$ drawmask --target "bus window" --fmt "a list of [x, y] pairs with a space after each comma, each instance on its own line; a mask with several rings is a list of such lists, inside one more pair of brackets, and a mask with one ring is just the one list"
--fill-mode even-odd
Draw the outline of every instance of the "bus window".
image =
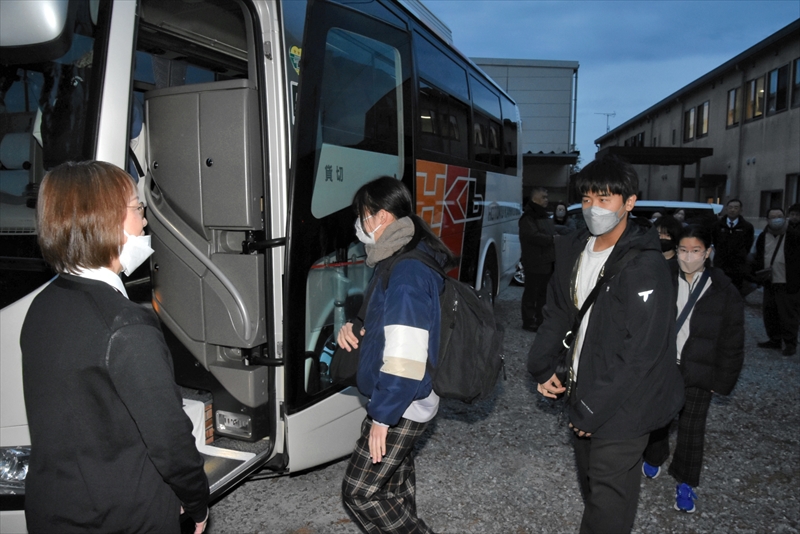
[[501, 119], [501, 110], [498, 95], [476, 79], [474, 76], [470, 75], [470, 85], [472, 93], [472, 101], [474, 105], [491, 116], [497, 119]]
[[468, 158], [467, 127], [468, 107], [445, 93], [421, 80], [419, 97], [420, 107], [420, 127], [421, 133], [419, 145], [421, 148], [463, 159]]
[[[88, 2], [75, 2], [73, 27], [68, 29], [72, 37], [60, 43], [69, 46], [44, 50], [34, 58], [8, 55], [0, 67], [0, 245], [2, 256], [23, 260], [1, 265], [4, 274], [0, 279], [0, 308], [15, 301], [46, 281], [53, 275], [41, 260], [36, 242], [35, 211], [37, 188], [46, 171], [64, 161], [92, 158], [95, 143], [103, 69], [96, 66], [103, 62], [110, 3], [101, 2], [93, 14]], [[16, 270], [24, 263], [27, 267], [22, 271]]]
[[473, 114], [473, 147], [476, 161], [494, 166], [500, 166], [500, 147], [499, 138], [500, 124], [476, 110]]
[[501, 103], [503, 123], [503, 148], [502, 152], [504, 173], [511, 175], [516, 175], [517, 171], [517, 135], [518, 123], [516, 105], [506, 97], [501, 95]]
[[420, 76], [432, 82], [437, 86], [442, 88], [448, 93], [459, 98], [464, 101], [469, 101], [469, 96], [466, 71], [457, 63], [438, 49], [418, 33], [414, 33], [414, 46], [417, 65]]
[[333, 28], [328, 32], [324, 61], [318, 122], [321, 128], [311, 209], [315, 217], [322, 218], [350, 205], [355, 192], [363, 183], [382, 175], [401, 176], [403, 168], [403, 118], [402, 73], [399, 51], [387, 44], [344, 30]]

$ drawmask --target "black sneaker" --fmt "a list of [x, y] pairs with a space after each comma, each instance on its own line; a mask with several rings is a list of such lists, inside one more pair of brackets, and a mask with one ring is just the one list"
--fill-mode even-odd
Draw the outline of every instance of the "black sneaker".
[[791, 347], [787, 346], [781, 353], [785, 356], [792, 356], [796, 355], [797, 348], [795, 347]]
[[780, 341], [776, 341], [768, 340], [768, 341], [760, 342], [756, 343], [759, 348], [772, 349], [781, 349], [781, 343]]

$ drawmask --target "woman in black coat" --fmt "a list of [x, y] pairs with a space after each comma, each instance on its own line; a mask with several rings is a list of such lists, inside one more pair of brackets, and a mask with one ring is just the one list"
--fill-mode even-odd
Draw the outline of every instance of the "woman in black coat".
[[35, 297], [25, 319], [21, 333], [24, 397], [31, 438], [31, 457], [26, 481], [25, 510], [27, 526], [30, 533], [109, 532], [180, 532], [179, 516], [184, 510], [195, 523], [195, 534], [203, 533], [208, 516], [209, 490], [202, 457], [196, 449], [190, 420], [183, 411], [181, 397], [173, 378], [172, 362], [156, 316], [150, 310], [129, 301], [118, 273], [129, 274], [153, 252], [144, 233], [146, 221], [134, 182], [123, 170], [107, 162], [64, 163], [48, 173], [40, 184], [37, 207], [38, 238], [44, 259], [60, 274]]
[[[691, 513], [696, 509], [694, 488], [698, 486], [701, 472], [706, 419], [713, 393], [728, 395], [734, 387], [742, 367], [744, 355], [744, 305], [738, 291], [721, 269], [710, 267], [711, 232], [699, 226], [690, 226], [683, 229], [678, 246], [678, 271], [673, 278], [677, 288], [677, 334], [678, 364], [684, 378], [686, 389], [686, 401], [679, 415], [677, 445], [668, 472], [677, 480], [675, 510]], [[644, 456], [643, 473], [648, 478], [655, 478], [660, 474], [661, 466], [669, 456], [669, 426], [652, 433]]]

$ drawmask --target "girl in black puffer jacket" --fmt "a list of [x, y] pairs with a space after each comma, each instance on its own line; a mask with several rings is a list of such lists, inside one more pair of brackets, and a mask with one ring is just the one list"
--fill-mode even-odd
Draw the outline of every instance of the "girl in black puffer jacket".
[[[721, 269], [711, 267], [710, 260], [711, 233], [703, 228], [691, 225], [682, 231], [678, 247], [678, 270], [673, 278], [677, 288], [677, 334], [678, 364], [684, 378], [686, 389], [686, 401], [679, 415], [677, 445], [668, 472], [677, 480], [675, 510], [691, 513], [695, 511], [693, 488], [698, 486], [701, 472], [706, 418], [713, 393], [728, 395], [734, 387], [742, 367], [744, 355], [744, 305], [738, 291]], [[643, 473], [648, 478], [656, 478], [661, 472], [661, 466], [669, 456], [669, 426], [652, 433], [644, 456]]]

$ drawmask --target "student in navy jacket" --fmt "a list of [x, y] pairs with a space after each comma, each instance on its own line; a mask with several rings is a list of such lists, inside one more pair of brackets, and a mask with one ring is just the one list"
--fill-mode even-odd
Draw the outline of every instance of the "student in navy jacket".
[[365, 245], [368, 266], [375, 267], [361, 341], [354, 335], [352, 323], [346, 323], [337, 335], [338, 345], [347, 349], [361, 345], [357, 379], [358, 389], [369, 401], [361, 435], [349, 462], [343, 482], [343, 496], [345, 503], [368, 532], [427, 533], [433, 531], [416, 515], [413, 447], [438, 411], [439, 398], [432, 389], [432, 380], [427, 368], [428, 361], [435, 365], [439, 342], [440, 314], [439, 298], [444, 282], [441, 276], [418, 260], [411, 259], [395, 263], [385, 289], [381, 278], [385, 260], [415, 246], [430, 254], [444, 266], [452, 263], [453, 255], [414, 213], [411, 195], [402, 183], [394, 178], [383, 177], [366, 184], [357, 191], [353, 204], [357, 215], [356, 234]]
[[24, 394], [31, 439], [31, 458], [26, 483], [25, 508], [27, 529], [33, 533], [106, 532], [180, 532], [179, 516], [182, 509], [194, 520], [196, 534], [203, 532], [208, 516], [209, 491], [203, 459], [195, 447], [191, 422], [182, 409], [181, 396], [173, 380], [172, 361], [155, 314], [129, 300], [118, 274], [123, 271], [129, 274], [153, 252], [143, 230], [146, 223], [135, 185], [126, 172], [106, 162], [64, 163], [48, 173], [40, 185], [37, 208], [38, 239], [44, 258], [60, 275], [35, 298], [24, 321], [21, 336]]
[[638, 503], [642, 456], [650, 432], [664, 426], [672, 420], [683, 404], [683, 384], [675, 362], [674, 291], [656, 230], [646, 221], [643, 226], [628, 217], [636, 202], [638, 178], [632, 166], [613, 155], [588, 164], [577, 177], [576, 186], [582, 196], [583, 214], [588, 227], [556, 240], [556, 268], [549, 285], [543, 323], [529, 352], [528, 369], [538, 384], [536, 390], [546, 397], [553, 398], [567, 390], [555, 374], [563, 340], [573, 326], [574, 318], [604, 271], [633, 250], [638, 251], [614, 277], [602, 287], [591, 309], [584, 315], [574, 345], [572, 372], [573, 379], [568, 401], [570, 427], [574, 433], [573, 443], [579, 480], [585, 503], [580, 532], [623, 533], [632, 529]]
[[[683, 230], [678, 243], [678, 269], [673, 270], [673, 281], [677, 290], [677, 316], [681, 316], [692, 292], [697, 291], [699, 296], [677, 332], [678, 363], [686, 385], [686, 400], [679, 416], [677, 443], [668, 472], [677, 480], [675, 510], [694, 513], [696, 495], [693, 490], [699, 485], [702, 466], [706, 420], [713, 393], [729, 395], [736, 383], [744, 361], [744, 304], [738, 290], [720, 268], [711, 267], [710, 259], [712, 236], [710, 230], [697, 226], [689, 226]], [[669, 424], [664, 428], [653, 432], [644, 455], [643, 473], [648, 478], [656, 478], [661, 472], [661, 466], [669, 456]]]

